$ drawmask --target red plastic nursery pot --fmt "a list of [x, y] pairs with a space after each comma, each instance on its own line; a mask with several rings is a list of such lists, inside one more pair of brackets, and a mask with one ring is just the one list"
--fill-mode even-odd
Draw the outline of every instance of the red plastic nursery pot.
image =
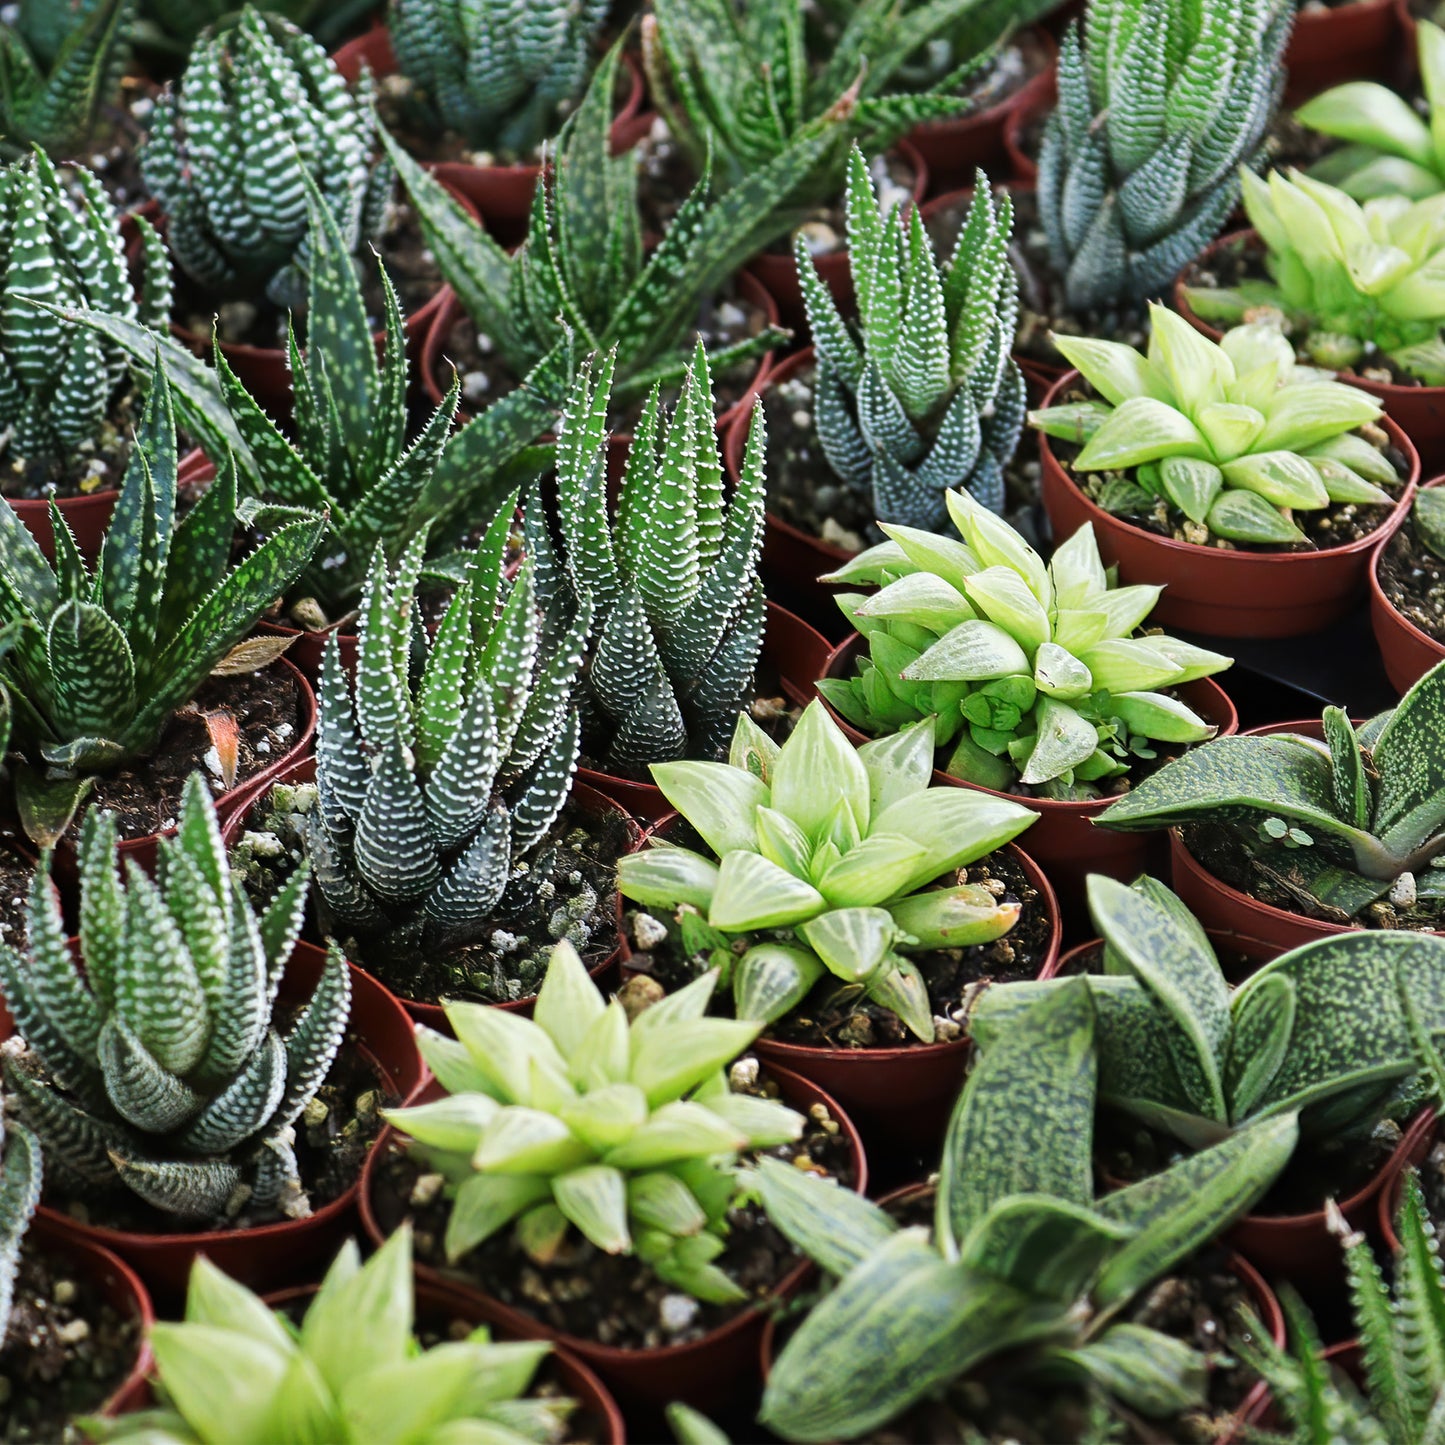
[[[477, 1304], [487, 1321], [520, 1338], [552, 1339], [591, 1368], [625, 1401], [656, 1407], [678, 1400], [705, 1410], [729, 1400], [756, 1361], [758, 1344], [770, 1307], [791, 1296], [812, 1266], [801, 1262], [780, 1280], [764, 1303], [747, 1308], [694, 1342], [648, 1350], [630, 1350], [555, 1331], [540, 1320], [421, 1263], [415, 1267], [419, 1281], [437, 1281]], [[821, 1104], [840, 1127], [850, 1146], [855, 1192], [866, 1192], [867, 1164], [862, 1140], [845, 1111], [818, 1085], [767, 1060], [766, 1071], [778, 1083], [783, 1100], [801, 1113]], [[379, 1164], [387, 1150], [401, 1147], [394, 1129], [386, 1130], [371, 1153], [362, 1175], [361, 1216], [368, 1237], [378, 1246], [385, 1238], [376, 1210]], [[423, 1102], [434, 1096], [435, 1084], [419, 1098]]]
[[1382, 78], [1391, 75], [1400, 55], [1402, 37], [1394, 0], [1357, 0], [1353, 3], [1298, 10], [1284, 58], [1288, 78], [1284, 103], [1292, 108], [1325, 89], [1348, 80]]
[[1378, 1236], [1392, 1255], [1399, 1253], [1400, 1242], [1396, 1228], [1396, 1221], [1403, 1196], [1405, 1176], [1408, 1170], [1423, 1163], [1434, 1145], [1439, 1133], [1440, 1116], [1432, 1109], [1426, 1109], [1416, 1116], [1385, 1168], [1383, 1185], [1378, 1195], [1377, 1220]]
[[[1372, 629], [1380, 651], [1383, 664], [1392, 686], [1403, 695], [1411, 685], [1445, 658], [1445, 645], [1430, 636], [1402, 614], [1385, 593], [1380, 578], [1381, 563], [1394, 536], [1383, 540], [1371, 555], [1369, 574], [1370, 596], [1369, 600]], [[1432, 488], [1445, 482], [1445, 477], [1438, 477], [1423, 485]], [[1400, 535], [1411, 524], [1405, 520], [1393, 535]]]
[[1055, 63], [1040, 78], [1043, 82], [1032, 93], [1022, 97], [1006, 118], [1003, 140], [1009, 175], [1003, 178], [1024, 186], [1033, 187], [1037, 177], [1037, 166], [1028, 137], [1029, 128], [1052, 110], [1057, 102], [1057, 67]]
[[[1047, 436], [1039, 433], [1042, 498], [1056, 537], [1063, 539], [1091, 522], [1105, 565], [1118, 565], [1121, 582], [1166, 585], [1150, 617], [1159, 624], [1224, 637], [1270, 638], [1295, 636], [1328, 626], [1350, 612], [1364, 587], [1373, 554], [1407, 518], [1419, 472], [1419, 459], [1408, 436], [1388, 416], [1383, 421], [1392, 442], [1407, 457], [1407, 483], [1392, 515], [1376, 530], [1341, 547], [1301, 553], [1230, 550], [1181, 542], [1151, 533], [1103, 510], [1088, 498], [1058, 460]], [[1079, 377], [1072, 371], [1057, 381], [1044, 406], [1058, 402]]]

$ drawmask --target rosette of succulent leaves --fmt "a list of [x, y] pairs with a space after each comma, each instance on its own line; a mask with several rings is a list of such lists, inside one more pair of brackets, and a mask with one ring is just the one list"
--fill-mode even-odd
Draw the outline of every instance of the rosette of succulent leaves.
[[19, 1271], [22, 1245], [40, 1199], [43, 1179], [43, 1168], [39, 1142], [30, 1130], [13, 1119], [7, 1119], [0, 1108], [0, 1344], [4, 1343]]
[[321, 1440], [340, 1445], [471, 1440], [492, 1445], [552, 1445], [563, 1438], [575, 1400], [527, 1396], [537, 1371], [552, 1350], [547, 1341], [494, 1342], [485, 1326], [426, 1348], [416, 1339], [411, 1231], [404, 1225], [364, 1265], [354, 1241], [347, 1240], [297, 1323], [199, 1256], [191, 1269], [183, 1321], [155, 1323], [148, 1337], [156, 1362], [155, 1387], [162, 1403], [151, 1409], [82, 1422], [89, 1439], [133, 1445], [273, 1445], [276, 1441]]
[[1292, 169], [1286, 175], [1274, 170], [1265, 180], [1245, 172], [1242, 195], [1245, 212], [1263, 244], [1267, 280], [1246, 276], [1229, 286], [1186, 286], [1183, 293], [1195, 314], [1228, 327], [1267, 308], [1281, 315], [1281, 326], [1306, 361], [1334, 371], [1384, 365], [1423, 385], [1445, 385], [1445, 343], [1439, 331], [1445, 320], [1445, 284], [1438, 278], [1445, 259], [1445, 193], [1415, 203], [1398, 194], [1369, 198], [1361, 204], [1342, 191]]
[[1292, 1113], [1261, 1122], [1143, 1181], [1095, 1198], [1092, 1152], [1097, 1070], [1095, 1007], [1088, 982], [1074, 977], [1029, 1009], [971, 1069], [946, 1134], [932, 1229], [903, 1228], [878, 1206], [767, 1159], [757, 1171], [759, 1195], [773, 1223], [835, 1280], [788, 1339], [769, 1374], [759, 1421], [788, 1441], [851, 1441], [899, 1419], [926, 1397], [955, 1414], [962, 1439], [972, 1425], [988, 1431], [987, 1405], [1017, 1385], [1016, 1401], [1074, 1400], [1101, 1415], [1099, 1439], [1111, 1407], [1162, 1422], [1204, 1402], [1209, 1358], [1181, 1340], [1129, 1319], [1130, 1302], [1219, 1234], [1263, 1195], [1291, 1155], [1297, 1129]]
[[859, 315], [855, 326], [844, 323], [831, 292], [819, 275], [801, 232], [795, 239], [796, 263], [817, 358], [813, 416], [819, 441], [832, 472], [868, 500], [876, 518], [934, 531], [946, 521], [945, 491], [963, 487], [996, 512], [1004, 507], [1004, 468], [1017, 446], [1026, 407], [1023, 377], [1011, 354], [1018, 306], [1017, 279], [1008, 257], [1013, 210], [1007, 193], [994, 198], [981, 170], [950, 260], [940, 266], [916, 208], [885, 214], [874, 193], [862, 154], [855, 146], [847, 163], [848, 253]]
[[382, 228], [394, 178], [390, 165], [374, 159], [378, 131], [370, 75], [365, 73], [354, 95], [320, 44], [283, 18], [246, 4], [238, 16], [208, 29], [196, 43], [180, 81], [168, 86], [156, 102], [150, 130], [137, 155], [144, 184], [165, 215], [167, 240], [178, 266], [212, 297], [251, 296], [260, 288], [277, 307], [298, 307], [305, 301], [309, 227], [307, 175], [314, 181], [353, 255]]
[[932, 716], [941, 767], [956, 778], [1004, 792], [1022, 785], [1041, 798], [1082, 799], [1099, 796], [1101, 786], [1127, 774], [1135, 758], [1155, 758], [1160, 744], [1185, 745], [1211, 738], [1217, 730], [1170, 690], [1228, 667], [1232, 659], [1160, 632], [1136, 637], [1163, 588], [1150, 585], [1114, 586], [1102, 563], [1090, 524], [1060, 545], [1048, 566], [1014, 529], [966, 493], [948, 492], [947, 506], [963, 540], [883, 523], [889, 541], [867, 550], [824, 581], [882, 584], [874, 594], [839, 594], [838, 603], [868, 644], [853, 676], [821, 679], [818, 691], [847, 721], [877, 738]]
[[1283, 888], [1302, 912], [1346, 924], [1365, 913], [1437, 915], [1445, 898], [1445, 868], [1434, 866], [1445, 850], [1440, 798], [1445, 792], [1445, 750], [1440, 719], [1445, 712], [1445, 663], [1419, 678], [1396, 707], [1355, 727], [1341, 708], [1326, 708], [1319, 738], [1291, 733], [1220, 739], [1174, 759], [1109, 807], [1098, 821], [1106, 827], [1129, 830], [1206, 825], [1221, 830], [1255, 876]]
[[[151, 377], [150, 392], [101, 553], [93, 567], [85, 561], [59, 508], [51, 504], [56, 562], [50, 563], [11, 507], [0, 507], [0, 635], [9, 640], [0, 671], [13, 715], [12, 743], [25, 759], [14, 774], [21, 821], [33, 841], [50, 847], [64, 831], [95, 777], [153, 752], [168, 722], [220, 665], [231, 673], [252, 671], [271, 661], [275, 652], [245, 644], [263, 611], [293, 584], [312, 555], [323, 526], [322, 517], [296, 511], [233, 565], [232, 552], [238, 523], [235, 465], [227, 464], [199, 502], [177, 522], [177, 444], [167, 376], [163, 366]], [[224, 736], [224, 719], [211, 719], [212, 737]]]
[[1002, 901], [981, 886], [959, 881], [960, 870], [1002, 847], [1036, 821], [1037, 815], [1021, 804], [962, 788], [930, 787], [934, 749], [931, 723], [927, 720], [855, 750], [820, 702], [814, 701], [781, 748], [741, 713], [728, 762], [673, 762], [654, 765], [652, 778], [713, 856], [662, 841], [618, 860], [619, 889], [628, 899], [663, 911], [686, 956], [719, 971], [738, 1018], [766, 1026], [798, 1007], [818, 983], [865, 994], [925, 1042], [934, 1041], [935, 1023], [925, 978], [909, 955], [988, 943], [1006, 934], [1019, 919], [1020, 904]]
[[464, 985], [510, 998], [532, 995], [552, 937], [530, 958], [517, 952], [499, 956], [505, 979], [467, 963], [463, 950], [491, 937], [498, 917], [535, 902], [543, 918], [559, 916], [584, 944], [590, 889], [573, 901], [538, 893], [552, 871], [538, 862], [541, 849], [569, 796], [579, 748], [579, 718], [572, 700], [592, 615], [582, 610], [557, 634], [545, 629], [529, 563], [508, 583], [503, 574], [513, 507], [501, 510], [466, 567], [433, 639], [428, 639], [414, 597], [427, 539], [418, 533], [392, 572], [378, 550], [361, 596], [355, 686], [348, 686], [335, 633], [327, 641], [320, 682], [316, 777], [319, 800], [309, 819], [308, 845], [318, 899], [330, 931], [355, 941], [365, 964], [406, 992], [425, 965]]
[[1082, 447], [1066, 464], [1073, 473], [1094, 474], [1089, 492], [1107, 512], [1127, 516], [1162, 516], [1187, 539], [1205, 544], [1212, 538], [1267, 548], [1309, 543], [1292, 514], [1336, 505], [1392, 506], [1394, 499], [1383, 487], [1401, 481], [1384, 450], [1387, 438], [1376, 425], [1384, 411], [1370, 394], [1296, 364], [1294, 350], [1277, 326], [1264, 321], [1235, 326], [1216, 345], [1171, 310], [1151, 302], [1148, 356], [1122, 343], [1086, 337], [1054, 336], [1054, 344], [1095, 392], [1095, 397], [1029, 413], [1029, 422], [1047, 435]]
[[746, 704], [763, 639], [766, 603], [758, 568], [765, 518], [764, 427], [757, 404], [738, 483], [726, 499], [722, 463], [713, 419], [708, 361], [699, 341], [671, 416], [663, 419], [659, 388], [653, 387], [634, 432], [613, 517], [609, 516], [607, 412], [615, 358], [590, 359], [581, 367], [560, 423], [557, 450], [557, 546], [540, 506], [524, 507], [525, 546], [534, 562], [537, 594], [555, 633], [590, 613], [594, 618], [579, 698], [586, 754], [619, 775], [646, 778], [649, 765], [681, 757], [716, 757], [726, 750], [738, 709]]
[[230, 873], [209, 794], [198, 773], [186, 783], [175, 835], [160, 839], [155, 882], [129, 859], [123, 873], [114, 819], [93, 808], [85, 818], [79, 849], [80, 897], [79, 962], [71, 954], [46, 855], [30, 889], [27, 954], [0, 946], [0, 991], [25, 1048], [6, 1054], [4, 1078], [21, 1118], [41, 1140], [52, 1185], [72, 1195], [101, 1199], [127, 1191], [168, 1215], [215, 1222], [243, 1211], [248, 1218], [304, 1215], [309, 1208], [298, 1172], [294, 1126], [330, 1070], [349, 1017], [350, 981], [345, 961], [333, 946], [310, 998], [284, 1027], [276, 994], [301, 926], [307, 888], [304, 869], [259, 918]]
[[619, 998], [606, 1002], [570, 945], [561, 942], [554, 951], [531, 1018], [461, 1001], [445, 1005], [455, 1039], [418, 1025], [418, 1046], [447, 1096], [433, 1102], [385, 1112], [388, 1120], [413, 1141], [422, 1160], [446, 1176], [452, 1201], [443, 1245], [452, 1263], [512, 1223], [519, 1248], [543, 1267], [554, 1259], [572, 1229], [604, 1253], [635, 1255], [667, 1283], [705, 1302], [731, 1305], [748, 1296], [716, 1262], [725, 1249], [729, 1212], [742, 1193], [739, 1155], [796, 1141], [803, 1129], [803, 1117], [776, 1101], [732, 1090], [727, 1067], [758, 1035], [760, 1024], [704, 1016], [717, 978], [709, 973], [630, 1018]]
[[1081, 34], [1072, 22], [1060, 46], [1057, 107], [1047, 121], [1038, 154], [1037, 203], [1064, 309], [1081, 317], [1127, 312], [1167, 289], [1181, 270], [1216, 237], [1239, 197], [1239, 168], [1252, 162], [1276, 107], [1284, 80], [1282, 54], [1295, 7], [1286, 0], [1089, 0]]

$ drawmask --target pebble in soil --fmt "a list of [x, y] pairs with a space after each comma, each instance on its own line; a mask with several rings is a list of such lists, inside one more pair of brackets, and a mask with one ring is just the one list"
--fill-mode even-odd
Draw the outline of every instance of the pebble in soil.
[[1409, 621], [1437, 642], [1445, 644], [1445, 563], [1418, 542], [1411, 520], [1407, 520], [1379, 555], [1378, 569], [1381, 586], [1391, 604]]

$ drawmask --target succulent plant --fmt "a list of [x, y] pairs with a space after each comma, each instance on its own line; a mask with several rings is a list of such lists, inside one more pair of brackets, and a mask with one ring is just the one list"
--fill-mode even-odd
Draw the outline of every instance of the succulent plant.
[[575, 1401], [526, 1397], [535, 1374], [552, 1349], [546, 1341], [494, 1342], [485, 1326], [425, 1349], [415, 1337], [411, 1233], [402, 1227], [364, 1265], [354, 1241], [346, 1241], [297, 1325], [200, 1256], [192, 1266], [183, 1321], [157, 1323], [150, 1331], [160, 1406], [112, 1419], [86, 1419], [85, 1430], [97, 1442], [128, 1442], [132, 1445], [257, 1445], [310, 1438], [345, 1445], [453, 1440], [505, 1445], [558, 1441]]
[[944, 768], [952, 776], [1000, 791], [1023, 785], [1048, 798], [1083, 798], [1097, 795], [1096, 783], [1127, 774], [1134, 757], [1155, 757], [1154, 743], [1186, 744], [1211, 738], [1216, 730], [1176, 697], [1161, 691], [1221, 671], [1231, 659], [1161, 633], [1136, 636], [1163, 588], [1148, 585], [1112, 586], [1088, 523], [1058, 548], [1048, 567], [1015, 530], [966, 493], [951, 491], [946, 505], [964, 540], [882, 523], [889, 540], [864, 552], [825, 581], [883, 583], [874, 595], [839, 594], [839, 605], [868, 641], [854, 677], [819, 680], [818, 690], [848, 722], [878, 737], [932, 715]]
[[1439, 488], [1424, 488], [1418, 492], [1412, 505], [1411, 522], [1415, 539], [1432, 555], [1441, 560], [1445, 560], [1445, 491]]
[[304, 868], [261, 918], [255, 915], [229, 870], [209, 794], [198, 773], [186, 783], [175, 836], [160, 839], [155, 882], [130, 859], [122, 875], [115, 819], [99, 809], [87, 813], [80, 843], [80, 969], [72, 956], [46, 858], [30, 890], [27, 956], [0, 945], [0, 992], [26, 1048], [5, 1058], [5, 1084], [15, 1095], [20, 1116], [40, 1138], [54, 1184], [89, 1196], [128, 1191], [166, 1214], [213, 1221], [236, 1211], [304, 1214], [308, 1207], [297, 1169], [293, 1125], [326, 1077], [348, 1022], [351, 985], [344, 960], [334, 946], [310, 999], [283, 1032], [276, 1010], [277, 988], [300, 929], [307, 885]]
[[1323, 916], [1347, 923], [1386, 897], [1395, 908], [1434, 911], [1445, 898], [1445, 870], [1431, 865], [1445, 853], [1445, 827], [1438, 802], [1445, 789], [1441, 718], [1445, 711], [1445, 663], [1419, 678], [1395, 708], [1355, 727], [1340, 707], [1326, 708], [1322, 721], [1323, 740], [1290, 733], [1222, 738], [1174, 759], [1110, 806], [1098, 821], [1105, 827], [1127, 830], [1208, 824], [1223, 828], [1246, 867], [1290, 879], [1291, 892]]
[[803, 1118], [777, 1102], [731, 1091], [726, 1066], [749, 1046], [762, 1025], [704, 1016], [717, 976], [709, 973], [630, 1019], [619, 999], [606, 1002], [569, 944], [556, 946], [531, 1019], [481, 1005], [454, 1002], [445, 1007], [455, 1040], [419, 1026], [417, 1042], [447, 1096], [432, 1103], [389, 1111], [386, 1116], [448, 1177], [455, 1192], [445, 1236], [445, 1253], [453, 1262], [515, 1220], [517, 1242], [542, 1263], [553, 1257], [571, 1226], [604, 1253], [636, 1255], [666, 1282], [702, 1300], [730, 1304], [747, 1296], [715, 1262], [724, 1249], [728, 1211], [740, 1193], [738, 1154], [795, 1140], [802, 1132]]
[[[203, 30], [236, 11], [234, 0], [139, 0], [139, 13], [134, 32], [137, 44], [174, 55], [186, 56]], [[368, 23], [375, 6], [375, 0], [268, 0], [265, 11], [281, 16], [306, 30], [330, 50], [347, 38], [348, 33]]]
[[1086, 9], [1082, 41], [1077, 23], [1071, 24], [1062, 42], [1058, 70], [1058, 105], [1046, 124], [1038, 155], [1038, 207], [1066, 307], [1082, 315], [1130, 309], [1164, 291], [1184, 266], [1215, 238], [1239, 196], [1238, 167], [1252, 160], [1280, 96], [1284, 76], [1282, 56], [1294, 5], [1277, 0], [1093, 0]]
[[629, 451], [614, 518], [609, 517], [606, 414], [614, 371], [611, 355], [582, 365], [561, 419], [557, 452], [559, 550], [539, 506], [525, 507], [526, 546], [536, 565], [537, 592], [555, 630], [596, 609], [582, 695], [585, 748], [608, 769], [625, 776], [646, 778], [649, 764], [685, 756], [714, 758], [726, 748], [738, 708], [745, 704], [762, 644], [766, 605], [758, 569], [764, 522], [764, 429], [758, 407], [737, 487], [725, 501], [722, 464], [713, 423], [708, 362], [700, 341], [672, 414], [664, 421], [657, 387], [650, 393]]
[[347, 684], [335, 635], [328, 639], [320, 682], [317, 769], [319, 803], [309, 822], [309, 850], [320, 899], [335, 931], [358, 940], [366, 963], [405, 988], [425, 957], [452, 952], [483, 937], [511, 887], [525, 895], [529, 879], [528, 859], [548, 835], [570, 792], [580, 739], [577, 710], [571, 702], [591, 615], [584, 609], [559, 636], [544, 635], [529, 564], [507, 585], [502, 577], [511, 513], [505, 507], [468, 563], [433, 640], [427, 640], [414, 596], [427, 538], [419, 532], [391, 572], [379, 549], [362, 593], [354, 690]]
[[848, 253], [860, 315], [856, 328], [845, 324], [800, 235], [795, 240], [797, 266], [817, 355], [814, 422], [828, 466], [851, 488], [871, 497], [874, 516], [930, 531], [946, 520], [945, 491], [962, 487], [997, 512], [1004, 506], [1004, 469], [1018, 443], [1025, 405], [1023, 377], [1010, 355], [1017, 312], [1017, 278], [1007, 258], [1013, 209], [1006, 193], [995, 200], [980, 170], [967, 218], [946, 266], [935, 257], [918, 212], [885, 214], [874, 194], [861, 152], [855, 147], [849, 157], [847, 187]]
[[75, 195], [62, 183], [43, 151], [0, 170], [0, 430], [8, 434], [8, 451], [19, 460], [54, 460], [92, 448], [128, 375], [125, 352], [93, 331], [67, 327], [57, 315], [34, 304], [93, 307], [148, 326], [164, 326], [170, 303], [169, 264], [160, 241], [142, 217], [136, 223], [144, 240], [145, 282], [139, 294], [129, 277], [118, 218], [91, 171], [79, 166], [74, 172]]
[[416, 87], [433, 124], [458, 133], [470, 147], [510, 154], [526, 154], [556, 131], [563, 110], [583, 91], [594, 62], [594, 48], [609, 12], [609, 0], [536, 0], [521, 6], [507, 0], [391, 0], [388, 25], [399, 69]]
[[161, 93], [139, 159], [144, 183], [166, 217], [168, 243], [177, 262], [198, 284], [219, 295], [251, 295], [260, 287], [278, 307], [298, 307], [304, 302], [309, 232], [307, 175], [313, 179], [352, 253], [380, 231], [394, 178], [388, 165], [372, 160], [378, 132], [370, 80], [364, 77], [354, 96], [321, 46], [287, 20], [247, 4], [238, 17], [208, 29], [196, 43], [180, 82]]
[[1225, 1229], [1265, 1192], [1291, 1154], [1297, 1126], [1291, 1114], [1261, 1122], [1143, 1182], [1094, 1197], [1092, 1148], [1096, 1079], [1094, 1004], [1088, 982], [1074, 977], [1033, 1005], [972, 1067], [945, 1137], [931, 1241], [922, 1228], [902, 1228], [879, 1207], [766, 1160], [758, 1171], [760, 1196], [772, 1222], [838, 1282], [814, 1306], [782, 1349], [769, 1376], [759, 1420], [788, 1441], [856, 1439], [898, 1419], [925, 1397], [942, 1397], [968, 1424], [969, 1398], [953, 1389], [1007, 1354], [1010, 1377], [1080, 1387], [1147, 1418], [1164, 1420], [1199, 1402], [1204, 1393], [1206, 1358], [1181, 1341], [1122, 1316], [1135, 1296]]
[[619, 860], [619, 888], [627, 898], [678, 915], [689, 955], [706, 950], [725, 972], [738, 1018], [769, 1025], [797, 1007], [819, 981], [829, 977], [896, 1014], [917, 1037], [930, 1043], [936, 1032], [926, 984], [910, 953], [987, 943], [1006, 934], [1019, 919], [1019, 904], [1002, 902], [980, 885], [957, 881], [957, 871], [1005, 845], [1036, 820], [1025, 806], [966, 789], [930, 786], [934, 743], [929, 720], [855, 750], [819, 701], [813, 702], [781, 748], [742, 713], [728, 762], [672, 762], [653, 765], [653, 778], [670, 803], [694, 826], [713, 857], [663, 842]]
[[1336, 371], [1385, 362], [1425, 385], [1445, 385], [1445, 343], [1439, 331], [1445, 320], [1445, 288], [1435, 275], [1445, 256], [1445, 195], [1414, 203], [1397, 194], [1358, 202], [1339, 190], [1292, 169], [1286, 175], [1274, 170], [1265, 181], [1246, 172], [1243, 178], [1244, 209], [1263, 243], [1269, 280], [1247, 277], [1230, 288], [1188, 286], [1184, 291], [1191, 308], [1201, 317], [1229, 326], [1268, 307], [1280, 313], [1288, 335], [1310, 362]]
[[1054, 343], [1097, 394], [1097, 399], [1030, 412], [1029, 422], [1047, 435], [1083, 445], [1069, 464], [1074, 473], [1118, 473], [1104, 482], [1098, 501], [1108, 512], [1150, 516], [1159, 501], [1214, 537], [1268, 547], [1308, 541], [1290, 514], [1345, 503], [1363, 506], [1391, 505], [1394, 499], [1380, 486], [1400, 481], [1382, 447], [1359, 433], [1384, 414], [1370, 394], [1296, 366], [1294, 351], [1279, 329], [1264, 321], [1233, 327], [1216, 346], [1177, 314], [1151, 302], [1148, 356], [1122, 343], [1084, 337], [1054, 336]]
[[0, 1110], [0, 1346], [4, 1343], [20, 1264], [20, 1253], [23, 1241], [40, 1200], [43, 1170], [39, 1143], [33, 1133], [22, 1124], [6, 1119]]

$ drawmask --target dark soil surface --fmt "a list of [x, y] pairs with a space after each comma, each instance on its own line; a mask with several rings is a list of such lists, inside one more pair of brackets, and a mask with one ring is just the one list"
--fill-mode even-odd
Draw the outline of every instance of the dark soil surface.
[[25, 943], [28, 921], [28, 896], [35, 869], [35, 862], [6, 846], [6, 840], [22, 842], [21, 835], [6, 824], [0, 823], [0, 942], [18, 947]]
[[86, 1438], [71, 1422], [75, 1417], [97, 1410], [125, 1379], [135, 1362], [140, 1345], [139, 1320], [122, 1315], [104, 1299], [95, 1282], [76, 1270], [65, 1256], [47, 1254], [42, 1248], [23, 1245], [8, 1329], [0, 1340], [0, 1441], [42, 1445], [76, 1445]]
[[22, 458], [9, 454], [8, 438], [0, 449], [0, 495], [13, 500], [40, 500], [77, 498], [119, 488], [131, 451], [133, 432], [138, 420], [139, 400], [133, 390], [123, 384], [93, 445], [66, 452], [62, 455]]
[[972, 105], [971, 114], [978, 114], [998, 106], [1015, 94], [1037, 75], [1047, 68], [1051, 61], [1050, 51], [1033, 31], [1025, 31], [1001, 47], [993, 63], [966, 91]]
[[[381, 1227], [388, 1234], [409, 1218], [413, 1225], [417, 1260], [542, 1321], [554, 1329], [622, 1349], [650, 1349], [693, 1342], [764, 1298], [801, 1260], [755, 1204], [741, 1200], [729, 1213], [727, 1247], [714, 1263], [750, 1295], [750, 1305], [713, 1305], [693, 1300], [657, 1278], [650, 1267], [631, 1255], [608, 1256], [571, 1232], [555, 1262], [539, 1266], [516, 1247], [511, 1230], [503, 1230], [449, 1266], [441, 1248], [450, 1206], [440, 1193], [440, 1176], [424, 1174], [417, 1161], [395, 1147], [382, 1162], [373, 1201]], [[839, 1125], [819, 1103], [809, 1109], [801, 1140], [762, 1152], [851, 1185], [853, 1176], [848, 1142]], [[777, 1098], [777, 1086], [749, 1055], [732, 1065], [733, 1089]]]
[[134, 76], [125, 76], [120, 83], [120, 93], [115, 103], [104, 108], [101, 113], [100, 136], [89, 151], [80, 157], [95, 174], [120, 211], [135, 210], [149, 198], [141, 181], [137, 153], [151, 122], [157, 89], [151, 81]]
[[1297, 168], [1306, 171], [1343, 142], [1302, 125], [1296, 121], [1292, 112], [1282, 106], [1277, 112], [1266, 134], [1265, 141], [1269, 169]]
[[1417, 541], [1411, 519], [1407, 519], [1379, 555], [1378, 570], [1382, 589], [1393, 606], [1410, 622], [1438, 642], [1445, 643], [1445, 564]]

